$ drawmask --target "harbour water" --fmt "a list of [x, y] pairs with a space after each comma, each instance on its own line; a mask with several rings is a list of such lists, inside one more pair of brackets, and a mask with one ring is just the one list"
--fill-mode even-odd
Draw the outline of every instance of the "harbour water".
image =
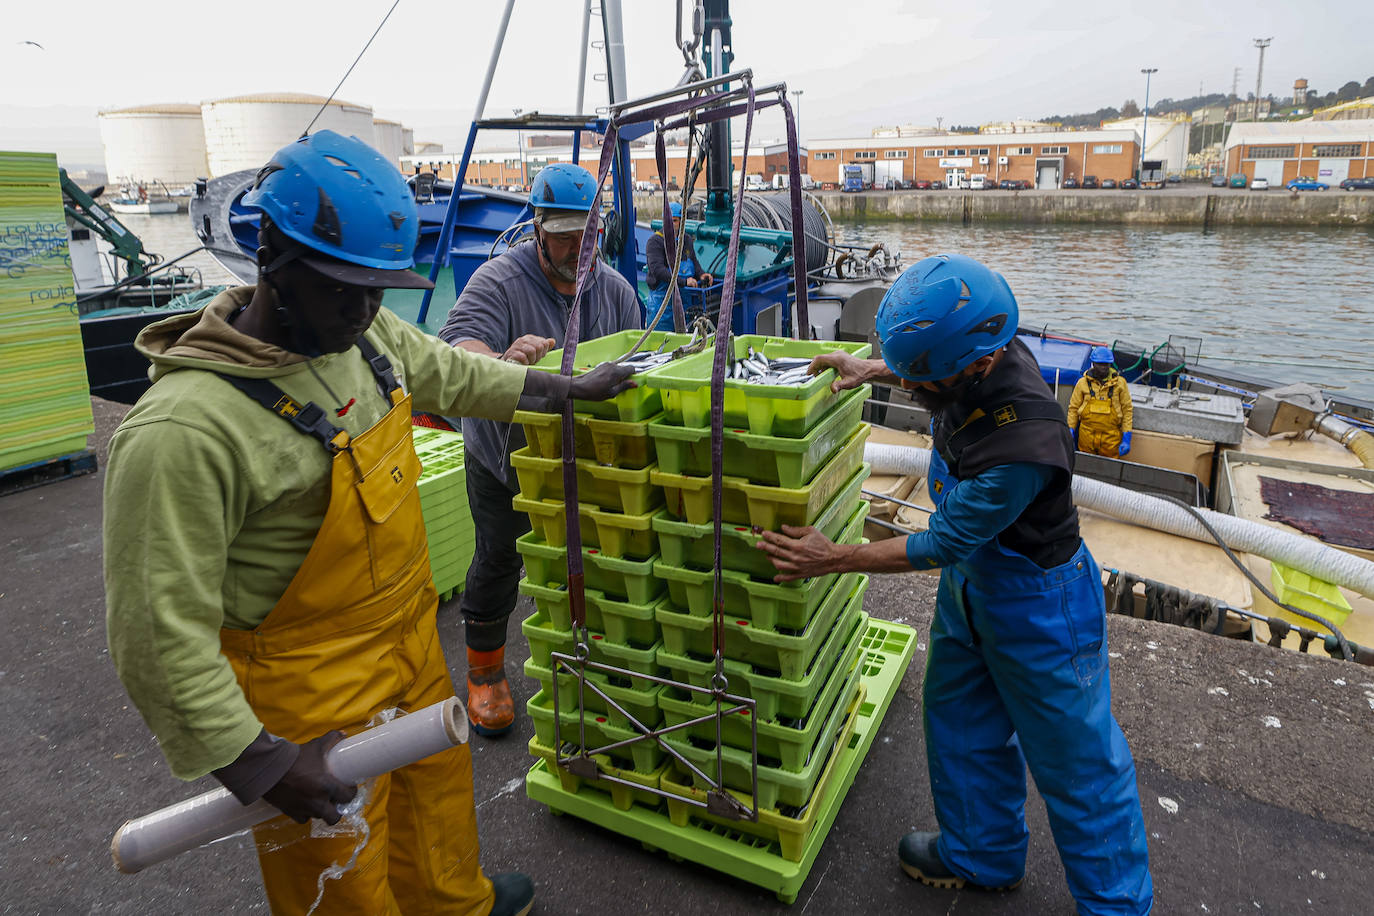
[[939, 223], [836, 223], [837, 239], [860, 244], [885, 243], [909, 264], [927, 255], [953, 251], [979, 258], [1003, 273], [1018, 297], [1022, 326], [1043, 326], [1066, 335], [1153, 348], [1175, 334], [1201, 339], [1201, 358], [1281, 381], [1304, 381], [1374, 400], [1374, 237], [1364, 229], [1233, 228], [1211, 233], [1160, 227], [1088, 226], [962, 226]]
[[[1374, 400], [1374, 237], [1364, 229], [1233, 228], [1211, 233], [1159, 227], [1089, 226], [1012, 226], [877, 222], [836, 224], [837, 240], [867, 245], [883, 241], [909, 264], [930, 253], [959, 252], [980, 258], [1003, 272], [1017, 295], [1024, 326], [1043, 326], [1064, 334], [1152, 348], [1176, 334], [1201, 339], [1201, 358], [1283, 381], [1304, 381]], [[170, 258], [199, 245], [186, 214], [121, 217], [149, 249]], [[185, 261], [199, 268], [207, 285], [235, 282], [206, 252], [200, 252]]]

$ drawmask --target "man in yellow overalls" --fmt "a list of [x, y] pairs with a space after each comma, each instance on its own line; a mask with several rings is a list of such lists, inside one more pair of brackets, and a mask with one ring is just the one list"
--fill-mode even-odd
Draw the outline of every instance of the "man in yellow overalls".
[[1093, 366], [1075, 383], [1066, 420], [1080, 451], [1109, 457], [1124, 457], [1130, 452], [1133, 424], [1133, 408], [1127, 381], [1115, 370], [1113, 353], [1107, 346], [1096, 346], [1089, 355]]
[[[185, 780], [212, 773], [245, 804], [263, 797], [294, 819], [275, 818], [255, 830], [267, 898], [274, 914], [306, 913], [348, 914], [436, 913], [511, 916], [528, 912], [535, 894], [531, 880], [518, 872], [486, 878], [479, 865], [470, 753], [466, 743], [357, 787], [337, 781], [323, 762], [333, 744], [392, 710], [413, 711], [454, 696], [453, 683], [435, 630], [436, 599], [416, 484], [421, 469], [411, 441], [411, 409], [508, 421], [517, 405], [557, 410], [568, 397], [603, 399], [633, 384], [619, 367], [601, 367], [576, 381], [453, 349], [380, 307], [383, 289], [430, 285], [411, 269], [419, 222], [412, 196], [396, 168], [358, 139], [322, 131], [277, 151], [244, 200], [262, 211], [257, 286], [227, 290], [198, 312], [152, 324], [137, 339], [155, 382], [113, 436], [105, 493], [105, 571], [110, 654], [130, 695], [160, 743], [173, 774]], [[356, 829], [312, 837], [311, 817], [333, 825], [360, 792]], [[332, 864], [348, 865], [337, 879], [316, 883]]]

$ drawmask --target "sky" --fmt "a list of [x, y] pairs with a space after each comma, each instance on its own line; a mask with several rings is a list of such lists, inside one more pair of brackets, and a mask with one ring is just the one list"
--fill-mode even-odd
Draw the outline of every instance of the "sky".
[[[879, 124], [974, 124], [1094, 110], [1145, 98], [1144, 66], [1158, 68], [1150, 83], [1151, 100], [1230, 91], [1236, 66], [1241, 96], [1255, 89], [1257, 56], [1253, 38], [1274, 37], [1264, 59], [1264, 93], [1287, 94], [1298, 76], [1320, 93], [1374, 75], [1374, 4], [1364, 0], [1320, 0], [1320, 15], [1295, 15], [1292, 0], [1160, 0], [1147, 4], [1070, 0], [1047, 5], [1009, 0], [964, 4], [886, 0], [734, 0], [731, 11], [737, 67], [752, 67], [760, 83], [785, 81], [796, 96], [802, 140], [866, 135]], [[93, 0], [64, 0], [60, 8], [44, 3], [10, 4], [0, 49], [0, 148], [52, 150], [68, 164], [101, 165], [97, 110], [161, 102], [193, 102], [272, 90], [328, 95], [390, 7], [392, 0], [200, 0], [127, 0], [116, 8]], [[460, 150], [491, 52], [503, 5], [502, 0], [402, 0], [337, 97], [373, 107], [376, 117], [398, 119], [415, 129], [415, 137]], [[509, 115], [513, 108], [563, 113], [574, 110], [581, 17], [579, 0], [517, 0], [486, 110], [489, 116]], [[674, 85], [682, 71], [682, 56], [674, 47], [673, 0], [623, 0], [630, 95], [646, 95]], [[605, 104], [604, 64], [593, 50], [588, 65], [587, 108]], [[756, 126], [756, 138], [782, 137], [781, 118], [766, 114]], [[593, 39], [599, 39], [600, 18], [592, 17]]]

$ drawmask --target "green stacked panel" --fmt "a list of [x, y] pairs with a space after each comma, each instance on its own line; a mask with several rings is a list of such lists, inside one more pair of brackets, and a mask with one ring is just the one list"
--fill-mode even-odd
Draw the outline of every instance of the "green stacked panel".
[[[517, 542], [527, 571], [520, 590], [533, 598], [538, 611], [522, 625], [532, 651], [526, 671], [542, 688], [527, 706], [537, 734], [530, 748], [569, 793], [612, 791], [613, 808], [671, 810], [673, 824], [697, 820], [701, 809], [666, 802], [642, 789], [651, 784], [688, 797], [709, 787], [654, 740], [629, 741], [639, 732], [627, 714], [646, 727], [685, 725], [662, 736], [667, 746], [707, 775], [721, 769], [725, 787], [761, 810], [761, 817], [795, 862], [822, 821], [804, 815], [830, 804], [821, 793], [844, 793], [844, 779], [827, 779], [858, 722], [865, 662], [863, 598], [868, 580], [859, 574], [831, 575], [790, 583], [773, 582], [776, 571], [758, 545], [762, 531], [811, 524], [838, 542], [858, 543], [866, 511], [859, 492], [869, 472], [862, 455], [870, 428], [861, 420], [868, 389], [831, 393], [832, 370], [793, 387], [726, 380], [721, 564], [725, 623], [721, 662], [729, 693], [753, 701], [720, 721], [721, 747], [716, 746], [717, 722], [687, 723], [715, 712], [716, 700], [708, 694], [647, 679], [646, 675], [710, 690], [716, 675], [714, 620], [715, 550], [709, 419], [712, 349], [708, 348], [636, 376], [640, 387], [623, 403], [576, 408], [573, 444], [579, 488], [578, 519], [583, 548], [588, 661], [622, 669], [617, 673], [554, 665], [553, 653], [572, 654], [576, 646], [567, 583], [567, 511], [563, 482], [561, 417], [522, 413], [528, 444], [511, 458], [522, 487], [514, 505], [530, 514], [533, 530]], [[740, 337], [733, 346], [772, 357], [811, 357], [839, 346], [863, 357], [868, 345]], [[633, 773], [636, 789], [582, 778], [556, 765], [557, 750], [574, 753], [583, 741], [617, 775]], [[637, 335], [625, 334], [578, 346], [579, 369], [623, 354]], [[555, 367], [561, 354], [551, 353], [544, 364]]]
[[429, 547], [430, 561], [436, 591], [444, 599], [462, 591], [475, 548], [474, 528], [468, 504], [462, 435], [457, 432], [413, 426], [413, 442], [422, 467], [418, 488]]
[[94, 427], [74, 287], [68, 252], [68, 239], [56, 157], [51, 154], [0, 151], [0, 471], [83, 450]]

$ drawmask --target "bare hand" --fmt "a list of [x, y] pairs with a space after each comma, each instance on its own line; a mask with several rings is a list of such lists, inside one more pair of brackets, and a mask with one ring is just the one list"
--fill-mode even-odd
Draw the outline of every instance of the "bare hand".
[[501, 356], [501, 360], [528, 366], [535, 364], [557, 345], [554, 339], [537, 335], [529, 334], [518, 338]]
[[756, 546], [768, 554], [775, 567], [781, 572], [773, 578], [775, 582], [784, 582], [826, 574], [835, 571], [842, 552], [841, 548], [812, 526], [799, 526], [782, 525], [782, 533], [764, 531]]
[[699, 285], [698, 284], [697, 280], [693, 278], [687, 278], [684, 284], [688, 287], [695, 288]]
[[834, 369], [838, 376], [831, 385], [832, 393], [854, 388], [868, 381], [867, 362], [858, 358], [843, 350], [837, 350], [814, 357], [807, 370], [810, 374], [817, 375], [826, 369]]
[[702, 286], [709, 286], [715, 282], [715, 277], [710, 273], [703, 273], [700, 280]]

